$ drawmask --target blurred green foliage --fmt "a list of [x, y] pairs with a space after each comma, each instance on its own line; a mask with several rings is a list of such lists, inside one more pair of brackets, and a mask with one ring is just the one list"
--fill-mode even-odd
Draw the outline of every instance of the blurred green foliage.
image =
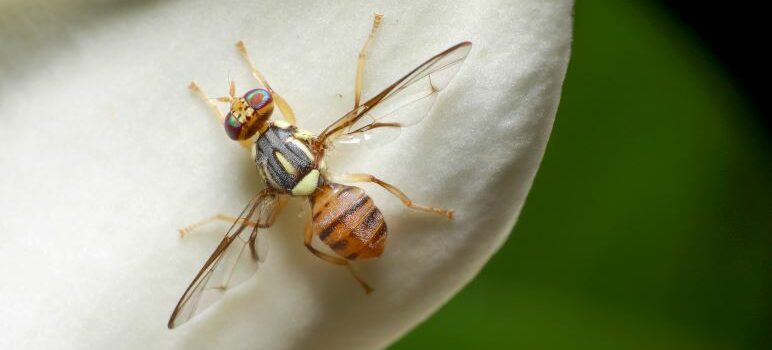
[[561, 105], [545, 158], [513, 235], [477, 278], [439, 312], [391, 348], [400, 349], [763, 349], [770, 345], [772, 222], [772, 161], [767, 131], [758, 124], [758, 117], [709, 52], [665, 10], [649, 2], [579, 1], [576, 6], [575, 40]]

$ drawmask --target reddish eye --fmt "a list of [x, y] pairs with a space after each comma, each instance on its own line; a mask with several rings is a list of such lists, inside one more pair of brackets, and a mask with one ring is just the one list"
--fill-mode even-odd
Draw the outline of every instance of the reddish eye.
[[242, 132], [242, 124], [231, 114], [233, 113], [228, 113], [225, 119], [224, 124], [225, 129], [226, 133], [231, 139], [235, 140], [239, 140]]
[[273, 110], [273, 100], [270, 92], [264, 89], [254, 89], [247, 92], [243, 97], [232, 102], [231, 109], [225, 119], [224, 125], [226, 132], [231, 139], [236, 140], [244, 140], [248, 139], [257, 133], [270, 117]]
[[273, 108], [273, 99], [269, 91], [262, 89], [254, 89], [247, 92], [244, 96], [244, 98], [251, 108], [252, 108], [259, 114], [264, 116], [268, 115], [272, 112]]

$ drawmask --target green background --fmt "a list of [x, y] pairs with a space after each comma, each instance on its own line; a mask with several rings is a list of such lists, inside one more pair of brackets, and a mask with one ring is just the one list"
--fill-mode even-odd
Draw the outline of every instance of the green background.
[[557, 120], [539, 174], [513, 234], [476, 279], [430, 319], [391, 347], [395, 349], [763, 349], [771, 345], [770, 268], [772, 218], [772, 160], [767, 130], [759, 124], [760, 119], [725, 71], [699, 40], [665, 9], [647, 1], [578, 1], [575, 11], [575, 41]]

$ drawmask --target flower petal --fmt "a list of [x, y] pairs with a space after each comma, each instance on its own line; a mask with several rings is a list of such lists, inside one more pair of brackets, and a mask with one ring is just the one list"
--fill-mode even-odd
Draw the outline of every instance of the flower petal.
[[[382, 348], [415, 326], [469, 282], [507, 237], [524, 202], [542, 156], [554, 118], [570, 50], [572, 1], [502, 1], [442, 3], [423, 1], [402, 4], [266, 2], [236, 0], [228, 4], [205, 2], [79, 2], [44, 4], [16, 2], [0, 3], [0, 70], [0, 134], [4, 151], [0, 153], [0, 228], [3, 243], [0, 248], [2, 348], [260, 348]], [[184, 88], [194, 78], [210, 95], [224, 95], [232, 78], [241, 92], [255, 85], [232, 45], [242, 38], [273, 87], [294, 107], [300, 126], [317, 133], [351, 107], [356, 56], [376, 11], [386, 14], [369, 56], [365, 76], [365, 96], [369, 96], [435, 53], [465, 39], [475, 43], [470, 56], [424, 123], [404, 131], [398, 140], [373, 152], [331, 155], [330, 168], [337, 172], [370, 172], [394, 184], [417, 202], [456, 209], [454, 221], [406, 210], [399, 201], [378, 187], [363, 185], [384, 213], [391, 231], [383, 257], [355, 265], [377, 290], [366, 296], [345, 269], [319, 261], [301, 245], [306, 201], [294, 200], [268, 234], [273, 249], [256, 276], [232, 292], [219, 304], [173, 332], [164, 327], [174, 303], [215, 245], [224, 227], [214, 224], [180, 241], [176, 229], [217, 212], [236, 213], [261, 186], [247, 152], [228, 140], [207, 109]]]

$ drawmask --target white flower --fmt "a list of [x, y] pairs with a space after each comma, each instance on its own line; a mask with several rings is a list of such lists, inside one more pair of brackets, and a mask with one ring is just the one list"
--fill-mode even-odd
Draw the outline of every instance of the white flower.
[[[525, 200], [550, 134], [570, 50], [573, 1], [427, 1], [377, 3], [233, 0], [225, 2], [194, 1], [142, 2], [81, 1], [44, 3], [15, 1], [0, 2], [0, 276], [0, 349], [367, 349], [385, 347], [431, 314], [466, 284], [506, 239]], [[228, 294], [224, 301], [178, 329], [169, 331], [165, 324], [176, 301], [220, 238], [224, 225], [211, 225], [182, 240], [176, 229], [217, 212], [235, 214], [261, 186], [248, 153], [227, 138], [206, 107], [185, 88], [194, 79], [211, 95], [226, 95], [228, 79], [234, 79], [240, 92], [255, 84], [232, 44], [244, 39], [263, 73], [294, 108], [301, 126], [316, 133], [351, 107], [356, 56], [376, 11], [386, 15], [369, 54], [365, 76], [365, 98], [436, 53], [464, 39], [474, 43], [470, 56], [424, 123], [404, 131], [398, 140], [374, 151], [332, 156], [329, 166], [339, 173], [353, 171], [373, 173], [398, 186], [418, 203], [454, 208], [457, 216], [451, 221], [405, 209], [398, 200], [376, 186], [362, 185], [383, 211], [389, 226], [389, 239], [383, 257], [355, 265], [377, 290], [366, 296], [345, 269], [320, 261], [302, 246], [304, 200], [293, 201], [268, 235], [272, 250], [256, 276]]]

